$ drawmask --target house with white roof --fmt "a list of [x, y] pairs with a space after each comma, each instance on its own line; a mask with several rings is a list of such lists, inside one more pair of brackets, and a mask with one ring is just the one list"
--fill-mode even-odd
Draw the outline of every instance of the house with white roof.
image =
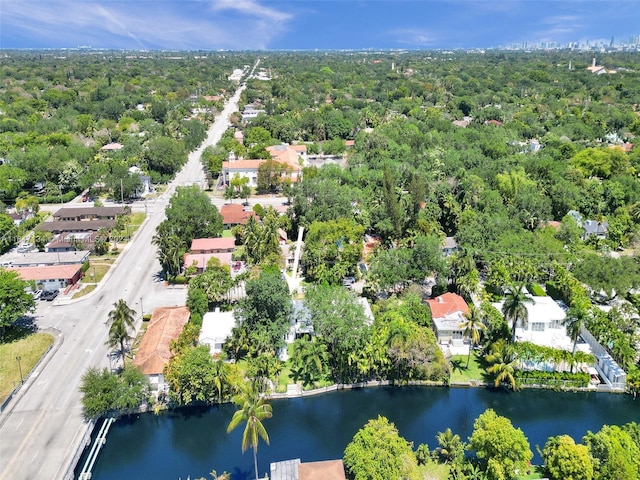
[[217, 307], [214, 312], [209, 312], [205, 313], [202, 323], [201, 332], [198, 341], [199, 345], [208, 345], [212, 355], [219, 355], [222, 351], [223, 346], [226, 341], [231, 335], [236, 323], [233, 311], [223, 312]]
[[[520, 320], [516, 326], [516, 340], [530, 342], [539, 345], [571, 351], [573, 346], [573, 342], [567, 334], [566, 329], [563, 323], [566, 317], [566, 305], [560, 301], [557, 301], [548, 296], [534, 296], [526, 294], [532, 301], [525, 304], [528, 314], [526, 325]], [[502, 312], [503, 301], [492, 305]]]

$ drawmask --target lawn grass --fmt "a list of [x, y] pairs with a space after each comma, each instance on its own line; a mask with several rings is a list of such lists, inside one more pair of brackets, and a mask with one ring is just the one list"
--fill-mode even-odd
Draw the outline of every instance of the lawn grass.
[[289, 362], [285, 362], [281, 371], [278, 377], [278, 382], [276, 386], [276, 391], [281, 393], [287, 391], [287, 385], [294, 382], [290, 377], [291, 369]]
[[99, 283], [103, 279], [105, 275], [111, 267], [112, 261], [108, 263], [100, 260], [91, 260], [89, 268], [86, 272], [82, 282], [86, 284]]
[[73, 295], [72, 299], [77, 299], [82, 297], [88, 294], [97, 288], [97, 284], [88, 284], [90, 285], [85, 285], [82, 289]]
[[528, 474], [523, 476], [519, 476], [517, 480], [540, 480], [546, 478], [547, 478], [544, 473], [543, 467], [541, 466], [533, 466], [532, 469], [531, 473]]
[[423, 480], [447, 480], [449, 477], [449, 465], [436, 463], [437, 462], [430, 462], [425, 465], [419, 466], [420, 475]]
[[[54, 341], [53, 335], [46, 333], [32, 333], [15, 329], [13, 333], [15, 334], [14, 339], [6, 338], [0, 344], [0, 402], [4, 401], [15, 387], [19, 384], [21, 379], [20, 369], [24, 379], [27, 375]], [[16, 357], [20, 357], [20, 366], [16, 358]]]
[[229, 229], [227, 230], [223, 230], [222, 234], [222, 238], [229, 238], [234, 237], [231, 230]]
[[451, 357], [452, 370], [450, 380], [451, 383], [467, 383], [471, 381], [475, 381], [482, 382], [486, 381], [486, 373], [479, 363], [479, 359], [476, 352], [472, 352], [469, 363], [469, 367], [467, 368], [467, 355], [455, 355]]
[[145, 213], [141, 212], [131, 213], [130, 220], [128, 226], [128, 231], [129, 235], [133, 236], [133, 234], [137, 231], [144, 221], [146, 217]]

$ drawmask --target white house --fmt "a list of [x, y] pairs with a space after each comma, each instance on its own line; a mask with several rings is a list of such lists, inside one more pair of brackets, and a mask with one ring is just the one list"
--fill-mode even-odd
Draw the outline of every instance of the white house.
[[[538, 345], [545, 346], [567, 350], [571, 350], [573, 346], [573, 342], [566, 332], [566, 328], [563, 324], [566, 316], [566, 307], [562, 302], [556, 301], [548, 296], [533, 296], [527, 293], [527, 297], [531, 299], [532, 303], [525, 303], [528, 314], [528, 320], [526, 326], [523, 326], [521, 321], [516, 326], [516, 340], [521, 341], [527, 341]], [[492, 305], [502, 312], [503, 301]]]
[[[291, 180], [295, 182], [302, 176], [302, 168], [306, 161], [307, 157], [307, 152], [306, 145], [294, 145], [283, 144], [279, 145], [271, 146], [266, 147], [273, 160], [286, 165], [289, 170], [288, 174]], [[230, 181], [235, 177], [248, 179], [248, 186], [253, 188], [257, 187], [258, 179], [258, 168], [267, 160], [263, 159], [237, 159], [234, 153], [230, 151], [228, 161], [223, 162], [222, 169], [222, 177], [224, 185], [229, 185]]]
[[212, 355], [219, 355], [222, 351], [223, 346], [227, 339], [232, 334], [232, 330], [236, 323], [234, 316], [233, 311], [226, 312], [222, 312], [217, 307], [214, 312], [209, 312], [205, 313], [202, 323], [201, 332], [198, 341], [199, 345], [208, 345]]

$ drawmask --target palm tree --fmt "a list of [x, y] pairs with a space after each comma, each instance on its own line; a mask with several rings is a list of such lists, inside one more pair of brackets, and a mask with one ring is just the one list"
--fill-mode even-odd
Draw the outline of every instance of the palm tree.
[[328, 358], [326, 345], [314, 339], [299, 339], [293, 343], [292, 362], [295, 366], [295, 373], [296, 377], [302, 378], [304, 385], [313, 385], [316, 380], [323, 375]]
[[483, 314], [482, 310], [477, 308], [474, 304], [469, 304], [469, 310], [463, 316], [466, 321], [460, 324], [459, 327], [464, 329], [463, 336], [471, 340], [471, 345], [468, 356], [466, 368], [470, 367], [469, 366], [471, 350], [480, 342], [480, 332], [487, 328], [483, 321]]
[[490, 354], [486, 356], [486, 361], [491, 365], [486, 369], [487, 373], [494, 375], [494, 386], [497, 387], [504, 383], [508, 384], [513, 391], [517, 389], [515, 377], [515, 368], [516, 362], [515, 353], [512, 345], [507, 343], [502, 339], [500, 339], [492, 345]]
[[222, 402], [224, 392], [229, 383], [231, 374], [229, 364], [225, 362], [226, 356], [222, 353], [214, 360], [212, 371], [211, 371], [213, 383], [218, 393], [218, 403]]
[[[577, 341], [580, 335], [582, 326], [589, 317], [589, 311], [583, 308], [574, 306], [569, 309], [563, 323], [567, 330], [567, 333], [573, 342], [572, 353], [572, 357], [575, 357]], [[572, 362], [571, 369], [571, 373], [573, 373], [574, 363], [576, 362]]]
[[135, 310], [131, 309], [122, 298], [113, 304], [114, 308], [108, 315], [108, 319], [106, 323], [110, 324], [107, 342], [105, 343], [111, 348], [120, 347], [120, 352], [123, 363], [123, 369], [125, 366], [125, 343], [132, 338], [129, 334], [129, 329], [134, 329], [134, 324]]
[[258, 393], [254, 385], [245, 386], [233, 401], [240, 408], [234, 414], [227, 428], [227, 433], [229, 433], [242, 423], [246, 423], [242, 438], [242, 450], [243, 454], [249, 446], [253, 449], [254, 457], [255, 478], [258, 480], [257, 449], [260, 437], [269, 445], [269, 438], [267, 432], [262, 423], [264, 419], [272, 417], [272, 407]]
[[163, 272], [168, 276], [177, 276], [180, 272], [182, 257], [186, 249], [183, 242], [175, 232], [168, 228], [160, 228], [159, 226], [157, 233], [153, 238], [152, 243], [158, 247], [158, 259], [163, 269]]
[[512, 341], [516, 342], [516, 327], [519, 321], [522, 322], [523, 328], [526, 327], [528, 319], [528, 311], [526, 307], [526, 303], [533, 303], [533, 299], [526, 296], [526, 292], [523, 283], [513, 288], [505, 295], [505, 300], [502, 307], [502, 312], [506, 320], [512, 322]]
[[439, 445], [436, 449], [440, 457], [444, 459], [446, 464], [450, 461], [454, 461], [464, 455], [464, 445], [461, 441], [459, 434], [454, 434], [450, 428], [446, 428], [445, 432], [439, 432], [436, 436]]

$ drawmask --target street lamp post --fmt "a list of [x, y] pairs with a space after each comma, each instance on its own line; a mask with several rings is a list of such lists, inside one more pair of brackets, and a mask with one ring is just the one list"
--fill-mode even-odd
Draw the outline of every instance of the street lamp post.
[[21, 364], [21, 356], [16, 356], [16, 360], [18, 364], [21, 381], [21, 384], [24, 383], [23, 374], [22, 375]]
[[141, 316], [144, 320], [144, 310], [142, 301], [142, 297], [140, 297], [140, 304]]

